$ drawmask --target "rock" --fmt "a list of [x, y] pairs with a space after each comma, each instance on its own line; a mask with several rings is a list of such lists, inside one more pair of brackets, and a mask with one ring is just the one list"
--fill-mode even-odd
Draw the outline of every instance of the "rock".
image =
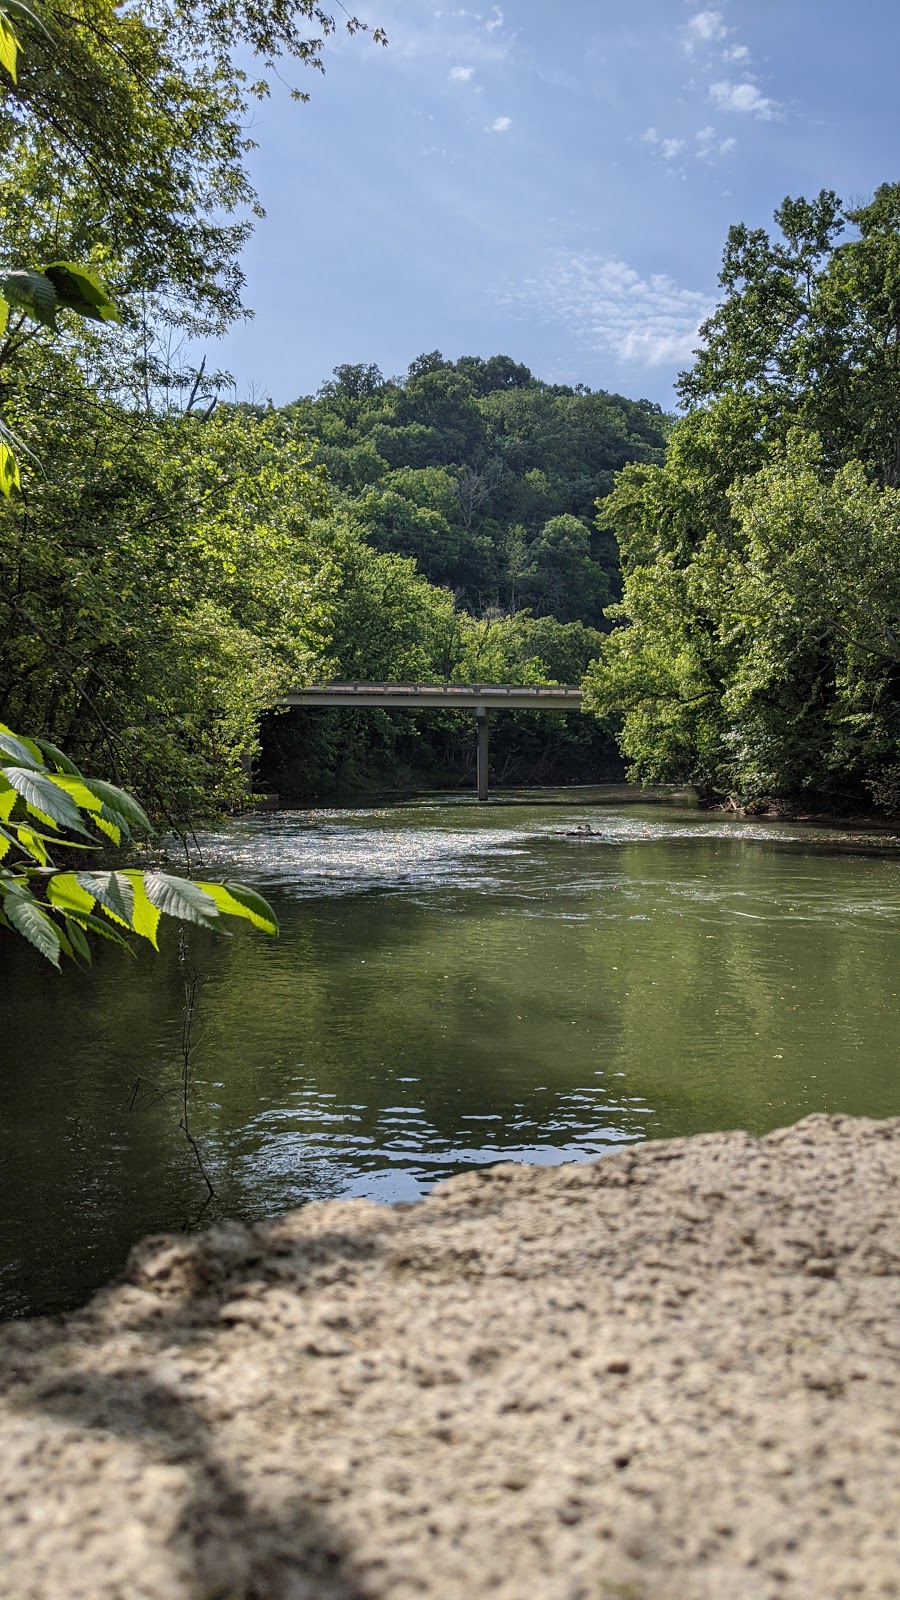
[[900, 1499], [896, 1422], [900, 1312], [900, 1123], [817, 1117], [759, 1140], [741, 1132], [631, 1147], [591, 1165], [530, 1169], [508, 1164], [452, 1180], [421, 1205], [398, 1210], [363, 1202], [315, 1204], [255, 1228], [225, 1223], [199, 1237], [147, 1239], [133, 1251], [126, 1276], [73, 1317], [0, 1327], [0, 1600], [251, 1600], [454, 1600], [678, 1595], [678, 1600], [840, 1600], [900, 1596], [896, 1509]]

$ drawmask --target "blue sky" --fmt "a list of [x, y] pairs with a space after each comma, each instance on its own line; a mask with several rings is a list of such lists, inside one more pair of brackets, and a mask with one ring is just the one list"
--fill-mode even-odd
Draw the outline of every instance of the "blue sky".
[[358, 35], [329, 44], [326, 75], [295, 74], [312, 99], [297, 105], [281, 89], [255, 110], [251, 169], [267, 213], [245, 254], [247, 302], [257, 313], [207, 354], [235, 375], [238, 395], [284, 401], [315, 390], [339, 362], [374, 361], [386, 375], [402, 373], [417, 353], [438, 348], [447, 356], [509, 354], [544, 378], [650, 397], [671, 409], [675, 373], [688, 362], [698, 322], [715, 300], [717, 270], [729, 224], [768, 225], [781, 198], [833, 187], [845, 200], [867, 197], [881, 181], [900, 179], [897, 82], [900, 4], [892, 0], [720, 0], [714, 6], [673, 0], [509, 0], [502, 6], [437, 6], [425, 0], [347, 0], [348, 8], [387, 30], [387, 50]]

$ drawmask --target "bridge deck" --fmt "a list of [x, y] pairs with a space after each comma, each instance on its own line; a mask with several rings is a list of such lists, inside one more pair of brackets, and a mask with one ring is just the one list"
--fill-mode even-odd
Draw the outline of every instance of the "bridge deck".
[[461, 709], [475, 712], [502, 709], [527, 710], [579, 710], [583, 694], [580, 688], [566, 685], [528, 686], [485, 684], [478, 685], [356, 682], [336, 682], [296, 690], [282, 697], [279, 704], [290, 705], [336, 707], [340, 705], [414, 709]]
[[528, 686], [485, 684], [478, 685], [356, 682], [336, 682], [297, 690], [282, 697], [279, 703], [283, 705], [334, 708], [338, 706], [400, 708], [408, 710], [441, 709], [474, 711], [477, 721], [477, 787], [479, 801], [488, 799], [488, 713], [493, 710], [576, 711], [581, 708], [582, 694], [581, 688], [566, 685]]

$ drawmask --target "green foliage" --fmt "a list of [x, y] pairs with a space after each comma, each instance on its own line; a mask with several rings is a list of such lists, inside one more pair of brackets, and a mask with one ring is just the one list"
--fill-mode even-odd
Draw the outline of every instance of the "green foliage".
[[188, 816], [240, 801], [246, 789], [244, 766], [256, 751], [258, 714], [285, 689], [323, 671], [334, 579], [331, 530], [317, 520], [327, 508], [322, 485], [302, 441], [276, 440], [275, 422], [221, 409], [212, 419], [136, 417], [110, 401], [99, 410], [73, 376], [66, 406], [23, 410], [20, 427], [34, 437], [43, 458], [27, 497], [0, 507], [0, 704], [9, 721], [42, 728], [78, 760], [95, 760], [97, 749], [119, 778], [169, 814]]
[[615, 547], [607, 531], [590, 526], [596, 500], [610, 491], [616, 470], [630, 461], [661, 462], [668, 424], [659, 407], [613, 395], [544, 384], [508, 357], [463, 357], [454, 364], [435, 351], [414, 360], [404, 380], [385, 380], [376, 366], [342, 365], [314, 399], [299, 400], [282, 413], [288, 423], [301, 426], [320, 440], [320, 455], [347, 511], [376, 550], [413, 557], [424, 577], [450, 588], [473, 611], [529, 609], [603, 628], [603, 609], [619, 583]]
[[729, 231], [719, 280], [725, 292], [718, 309], [701, 330], [705, 345], [694, 367], [681, 378], [682, 399], [692, 408], [739, 395], [746, 405], [746, 434], [784, 441], [790, 428], [798, 426], [821, 439], [824, 466], [834, 468], [851, 459], [860, 459], [883, 483], [900, 484], [900, 228], [900, 184], [883, 184], [869, 203], [846, 209], [832, 191], [822, 191], [815, 200], [786, 199], [775, 215], [780, 238], [739, 225]]
[[57, 968], [62, 956], [91, 961], [90, 935], [103, 938], [127, 949], [132, 938], [145, 939], [155, 947], [162, 914], [214, 928], [224, 915], [246, 920], [259, 930], [275, 936], [279, 930], [273, 911], [257, 893], [239, 884], [198, 883], [163, 871], [144, 871], [131, 867], [59, 870], [51, 858], [50, 849], [88, 850], [132, 840], [134, 828], [145, 834], [152, 832], [148, 818], [133, 797], [111, 783], [84, 776], [69, 758], [45, 740], [22, 737], [0, 723], [0, 928], [23, 937]]
[[729, 232], [721, 276], [724, 299], [703, 330], [704, 348], [679, 387], [690, 409], [672, 432], [665, 465], [627, 466], [597, 519], [616, 531], [624, 576], [622, 604], [609, 612], [616, 626], [587, 677], [586, 702], [620, 738], [636, 775], [647, 780], [692, 780], [708, 793], [733, 795], [746, 804], [772, 796], [845, 807], [875, 802], [895, 810], [900, 792], [900, 588], [900, 499], [900, 185], [884, 185], [869, 204], [845, 211], [833, 193], [785, 202], [776, 215], [781, 238], [738, 225]]
[[[9, 76], [0, 100], [0, 141], [5, 175], [1, 254], [16, 266], [42, 260], [91, 261], [115, 276], [116, 298], [135, 317], [149, 301], [161, 317], [197, 331], [219, 331], [242, 312], [240, 252], [260, 208], [246, 169], [251, 103], [268, 92], [267, 74], [286, 61], [322, 70], [325, 41], [335, 30], [334, 19], [313, 0], [258, 5], [242, 0], [189, 4], [184, 0], [142, 0], [126, 7], [109, 0], [41, 0], [38, 14], [15, 0], [0, 9], [0, 64]], [[47, 269], [61, 302], [73, 291]], [[100, 309], [84, 282], [74, 287]], [[351, 33], [363, 25], [348, 15]]]

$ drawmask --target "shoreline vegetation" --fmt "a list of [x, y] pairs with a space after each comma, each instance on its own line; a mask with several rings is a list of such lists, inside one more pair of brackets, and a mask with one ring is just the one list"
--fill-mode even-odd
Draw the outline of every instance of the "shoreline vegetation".
[[113, 1600], [126, 1592], [154, 1600], [265, 1594], [268, 1600], [466, 1600], [477, 1594], [562, 1600], [575, 1596], [784, 1597], [890, 1595], [896, 1585], [896, 1366], [892, 1345], [900, 1312], [900, 1236], [893, 1196], [900, 1181], [900, 1122], [816, 1116], [758, 1139], [737, 1131], [627, 1147], [590, 1164], [545, 1168], [502, 1165], [454, 1178], [418, 1205], [389, 1207], [363, 1201], [316, 1203], [254, 1227], [224, 1222], [202, 1235], [148, 1238], [133, 1250], [124, 1277], [75, 1314], [0, 1327], [0, 1527], [5, 1555], [1, 1592], [20, 1600]]

